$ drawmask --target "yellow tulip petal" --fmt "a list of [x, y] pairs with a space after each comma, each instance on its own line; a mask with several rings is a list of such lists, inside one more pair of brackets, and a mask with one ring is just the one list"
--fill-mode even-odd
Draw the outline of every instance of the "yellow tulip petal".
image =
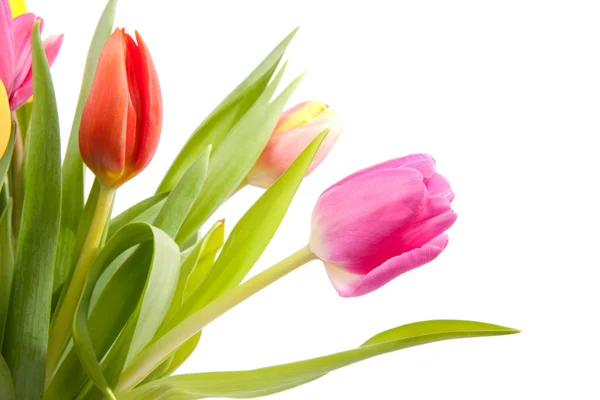
[[7, 93], [5, 87], [0, 79], [0, 157], [3, 155], [7, 147], [9, 141], [11, 129], [11, 119], [10, 110]]
[[19, 15], [26, 13], [27, 11], [25, 3], [25, 0], [9, 0], [9, 4], [11, 9], [13, 18]]

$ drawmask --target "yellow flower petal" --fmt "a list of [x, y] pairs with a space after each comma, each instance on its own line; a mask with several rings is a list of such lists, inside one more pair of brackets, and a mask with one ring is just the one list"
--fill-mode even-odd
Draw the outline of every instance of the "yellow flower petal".
[[3, 155], [7, 147], [9, 141], [11, 129], [11, 119], [10, 110], [7, 93], [5, 87], [0, 79], [0, 158]]
[[9, 4], [11, 9], [13, 18], [19, 15], [26, 13], [27, 11], [25, 3], [25, 0], [9, 0]]

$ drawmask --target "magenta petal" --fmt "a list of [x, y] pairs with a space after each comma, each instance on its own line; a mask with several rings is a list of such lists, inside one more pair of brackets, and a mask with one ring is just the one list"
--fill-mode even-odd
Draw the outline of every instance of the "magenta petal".
[[14, 58], [15, 73], [13, 79], [13, 90], [21, 86], [26, 78], [31, 66], [31, 41], [33, 24], [36, 20], [35, 14], [28, 13], [19, 16], [13, 19], [13, 26], [14, 48], [15, 51]]
[[0, 79], [4, 84], [8, 93], [10, 93], [12, 89], [12, 82], [14, 74], [14, 59], [13, 28], [12, 16], [9, 4], [7, 0], [0, 0], [0, 70]]
[[435, 160], [430, 156], [426, 154], [415, 154], [391, 160], [366, 168], [348, 176], [341, 180], [327, 190], [332, 189], [365, 174], [384, 169], [392, 169], [404, 167], [414, 169], [420, 172], [423, 177], [428, 178], [434, 174], [435, 168]]
[[369, 257], [376, 251], [385, 251], [379, 248], [381, 242], [406, 222], [412, 219], [425, 204], [426, 192], [421, 173], [412, 169], [398, 168], [374, 171], [356, 177], [342, 186], [334, 187], [321, 195], [314, 209], [312, 222], [313, 228], [310, 243], [311, 250], [324, 261], [337, 262], [352, 260], [354, 265], [361, 264], [369, 264]]
[[357, 297], [371, 292], [379, 288], [401, 275], [407, 272], [430, 262], [436, 258], [444, 249], [448, 242], [448, 237], [445, 233], [419, 248], [390, 259], [372, 271], [367, 274], [359, 281], [354, 283], [347, 281], [331, 281], [341, 297]]
[[[33, 91], [33, 84], [31, 66], [30, 64], [28, 73], [20, 87], [14, 89], [10, 101], [10, 106], [12, 111], [16, 110], [31, 98]], [[51, 66], [55, 60], [62, 44], [63, 39], [63, 35], [57, 35], [48, 38], [43, 42], [46, 55], [49, 65]]]
[[416, 223], [403, 233], [402, 245], [403, 251], [407, 251], [418, 248], [427, 243], [447, 230], [454, 224], [457, 218], [457, 214], [451, 210], [434, 216], [421, 222]]
[[428, 191], [429, 197], [442, 197], [446, 199], [451, 202], [454, 198], [454, 194], [450, 187], [450, 185], [446, 178], [441, 175], [435, 172], [431, 177], [425, 181]]

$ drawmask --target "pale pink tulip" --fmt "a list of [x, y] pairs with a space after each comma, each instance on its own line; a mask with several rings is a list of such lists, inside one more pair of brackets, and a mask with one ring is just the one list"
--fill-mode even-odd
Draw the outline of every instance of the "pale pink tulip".
[[331, 282], [342, 297], [351, 297], [363, 295], [377, 289], [402, 274], [430, 262], [440, 254], [448, 243], [448, 237], [444, 232], [457, 220], [451, 206], [454, 195], [447, 180], [435, 171], [435, 160], [427, 154], [415, 154], [376, 165], [358, 172], [342, 180], [328, 189], [320, 196], [313, 212], [310, 250], [323, 261]]
[[316, 101], [308, 101], [299, 104], [282, 113], [269, 141], [262, 154], [246, 178], [248, 184], [263, 188], [269, 188], [285, 171], [318, 134], [328, 128], [329, 132], [314, 158], [308, 170], [307, 175], [311, 173], [326, 157], [337, 140], [342, 130], [342, 120], [327, 104]]
[[[23, 14], [13, 18], [8, 0], [0, 0], [0, 77], [5, 87], [9, 97], [10, 107], [12, 111], [16, 110], [28, 100], [33, 94], [31, 43], [32, 27], [36, 21], [40, 21], [40, 33], [43, 28], [43, 20], [31, 13]], [[47, 58], [50, 65], [54, 62], [62, 43], [63, 35], [49, 37], [43, 42]]]

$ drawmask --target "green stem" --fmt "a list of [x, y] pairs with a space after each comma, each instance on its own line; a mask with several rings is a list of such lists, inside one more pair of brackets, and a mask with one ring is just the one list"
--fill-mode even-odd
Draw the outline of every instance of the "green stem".
[[99, 251], [105, 228], [109, 218], [116, 190], [112, 188], [101, 185], [98, 200], [86, 239], [83, 246], [76, 266], [62, 302], [59, 306], [50, 327], [46, 372], [46, 382], [49, 382], [58, 364], [71, 336], [71, 331], [74, 314], [82, 292], [86, 277], [93, 262]]
[[131, 365], [125, 370], [119, 381], [116, 393], [120, 393], [130, 390], [138, 384], [172, 353], [176, 350], [190, 338], [199, 332], [207, 325], [240, 303], [284, 276], [310, 261], [317, 258], [306, 246], [288, 257], [240, 285], [232, 289], [189, 317], [149, 346], [135, 358]]

